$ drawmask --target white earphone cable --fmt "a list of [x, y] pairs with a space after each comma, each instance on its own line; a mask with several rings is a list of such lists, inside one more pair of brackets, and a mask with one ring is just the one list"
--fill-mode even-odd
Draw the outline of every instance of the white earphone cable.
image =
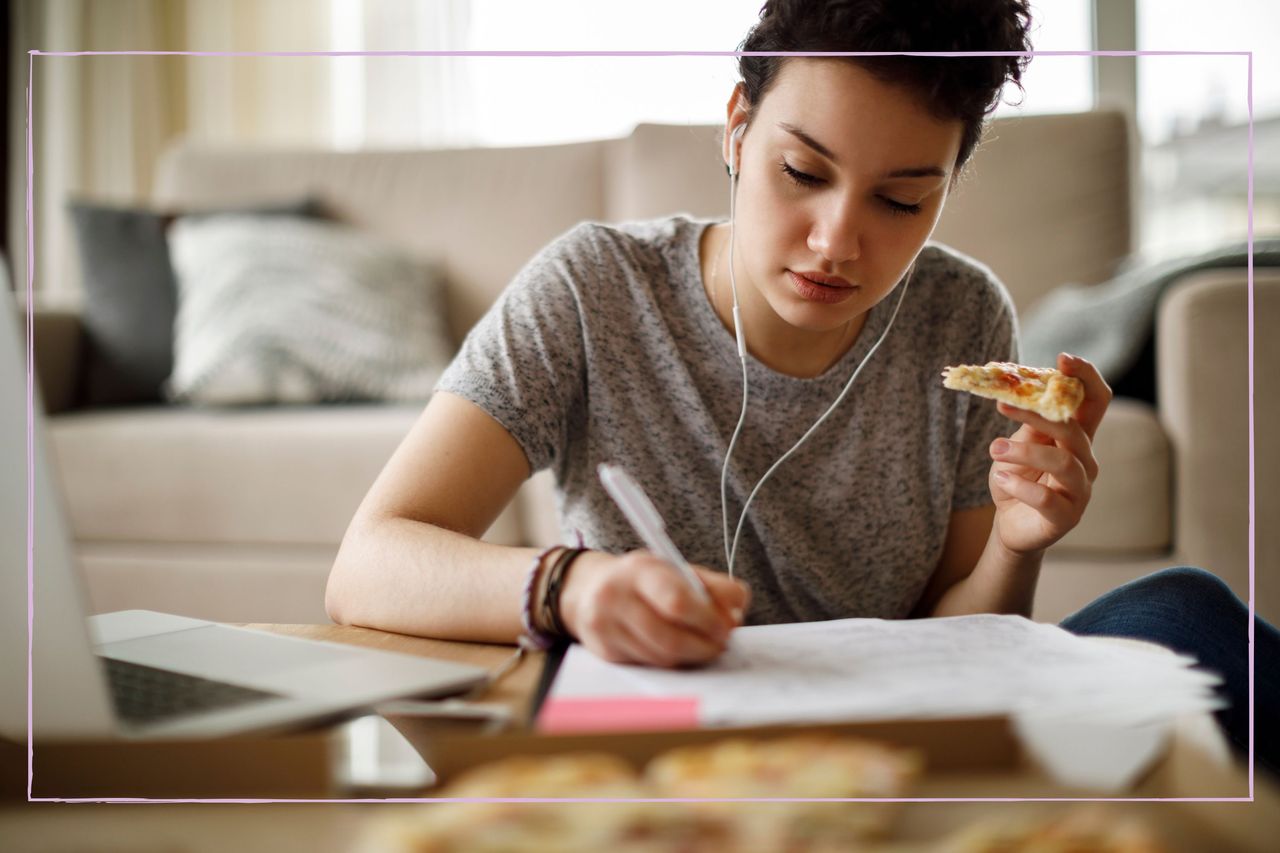
[[[832, 404], [792, 447], [770, 467], [753, 488], [742, 508], [734, 535], [728, 558], [728, 574], [733, 578], [733, 567], [740, 536], [750, 505], [764, 484], [782, 464], [796, 452], [805, 441], [809, 439], [820, 426], [835, 410], [851, 390], [859, 374], [887, 337], [903, 301], [910, 279], [910, 271], [901, 287], [901, 292], [888, 324], [878, 340], [863, 358], [840, 394]], [[722, 487], [724, 480], [724, 471], [722, 471]], [[745, 380], [745, 360], [744, 362], [744, 382]], [[728, 459], [726, 454], [726, 472]]]
[[[732, 577], [739, 540], [749, 507], [763, 485], [781, 465], [797, 451], [841, 403], [853, 386], [862, 369], [879, 348], [891, 329], [904, 299], [915, 265], [910, 268], [901, 286], [899, 297], [884, 331], [859, 364], [842, 391], [831, 405], [788, 451], [775, 461], [753, 488], [742, 508], [731, 543], [729, 533], [727, 506], [727, 470], [735, 445], [744, 425], [747, 410], [749, 385], [746, 361], [745, 333], [742, 327], [734, 266], [736, 185], [738, 176], [736, 147], [731, 144], [730, 191], [730, 277], [733, 300], [733, 319], [738, 352], [742, 367], [743, 399], [740, 415], [726, 452], [721, 479], [722, 524], [728, 574]], [[745, 126], [736, 131], [731, 143], [735, 143], [744, 130]]]
[[731, 162], [730, 219], [730, 261], [730, 277], [733, 300], [734, 328], [742, 373], [743, 396], [740, 416], [730, 441], [722, 467], [721, 488], [722, 524], [726, 563], [730, 577], [733, 577], [733, 550], [730, 545], [727, 509], [727, 468], [738, 437], [745, 422], [748, 402], [748, 378], [746, 360], [745, 337], [741, 321], [734, 269], [734, 249], [736, 241], [734, 237], [737, 168], [736, 170], [736, 155]]

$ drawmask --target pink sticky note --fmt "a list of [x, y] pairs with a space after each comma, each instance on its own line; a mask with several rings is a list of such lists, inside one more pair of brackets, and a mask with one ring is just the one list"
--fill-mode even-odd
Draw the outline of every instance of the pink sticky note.
[[537, 719], [536, 728], [540, 733], [551, 734], [584, 733], [588, 732], [666, 730], [696, 728], [698, 724], [698, 700], [694, 697], [670, 697], [625, 696], [621, 697], [573, 697], [547, 698]]

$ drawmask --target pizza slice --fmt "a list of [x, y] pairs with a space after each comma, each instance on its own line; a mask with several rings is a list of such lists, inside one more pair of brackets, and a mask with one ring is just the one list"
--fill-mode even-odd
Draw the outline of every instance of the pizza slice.
[[[915, 751], [873, 741], [830, 736], [798, 734], [763, 740], [740, 738], [673, 748], [654, 758], [646, 767], [645, 777], [661, 796], [679, 798], [902, 798], [923, 771], [923, 757]], [[731, 822], [744, 840], [743, 850], [860, 850], [864, 839], [885, 836], [901, 805], [893, 802], [863, 803], [802, 802], [745, 804], [713, 801], [698, 806]]]
[[1052, 368], [1038, 368], [1003, 362], [990, 362], [985, 365], [959, 365], [945, 368], [942, 374], [945, 387], [1008, 403], [1015, 407], [1035, 412], [1052, 421], [1061, 422], [1071, 419], [1084, 399], [1084, 387], [1081, 381]]

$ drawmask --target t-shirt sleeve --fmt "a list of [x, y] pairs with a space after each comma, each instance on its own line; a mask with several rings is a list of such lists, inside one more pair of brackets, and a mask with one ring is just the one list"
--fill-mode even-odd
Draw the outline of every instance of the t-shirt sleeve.
[[[994, 402], [971, 395], [964, 395], [967, 405], [952, 505], [953, 510], [975, 508], [992, 503], [988, 482], [992, 462], [988, 446], [998, 437], [1008, 437], [1018, 425], [1000, 414]], [[991, 302], [982, 313], [990, 320], [986, 327], [981, 351], [973, 361], [979, 365], [991, 361], [1016, 362], [1018, 358], [1018, 334], [1014, 308], [1003, 288], [993, 283]]]
[[461, 396], [484, 410], [509, 432], [522, 447], [533, 473], [553, 465], [561, 457], [571, 421], [582, 414], [584, 399], [584, 351], [579, 284], [586, 272], [590, 251], [588, 226], [578, 226], [546, 247], [518, 273], [491, 308], [468, 334], [458, 353], [436, 385], [436, 390]]

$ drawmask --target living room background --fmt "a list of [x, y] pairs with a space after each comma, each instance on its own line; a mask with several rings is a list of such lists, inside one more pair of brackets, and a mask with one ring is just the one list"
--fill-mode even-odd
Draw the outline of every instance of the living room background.
[[[76, 300], [78, 279], [63, 205], [70, 195], [130, 203], [149, 195], [156, 156], [180, 135], [211, 143], [287, 145], [341, 149], [540, 145], [624, 135], [639, 122], [704, 124], [719, 121], [734, 74], [732, 57], [167, 57], [44, 57], [35, 63], [34, 129], [40, 162], [34, 196], [39, 289], [53, 298]], [[25, 269], [26, 90], [29, 50], [334, 51], [455, 50], [731, 50], [757, 13], [758, 0], [715, 0], [691, 5], [661, 0], [634, 7], [570, 0], [533, 4], [486, 0], [443, 0], [431, 4], [381, 0], [63, 0], [14, 0], [9, 91], [7, 245], [13, 270]], [[1177, 254], [1243, 236], [1245, 227], [1246, 67], [1245, 57], [1150, 57], [1095, 61], [1088, 57], [1044, 56], [1031, 63], [1021, 104], [1001, 106], [999, 114], [1079, 111], [1096, 106], [1119, 106], [1129, 111], [1142, 140], [1139, 245], [1149, 255]], [[1280, 224], [1280, 176], [1273, 162], [1280, 128], [1280, 74], [1269, 74], [1258, 34], [1280, 32], [1280, 10], [1258, 0], [1224, 0], [1210, 13], [1184, 0], [1057, 0], [1035, 4], [1037, 50], [1127, 49], [1200, 50], [1255, 49], [1254, 86], [1256, 165], [1255, 224], [1261, 231]]]
[[[322, 620], [323, 579], [355, 507], [417, 413], [431, 377], [385, 364], [441, 369], [446, 361], [404, 346], [432, 341], [433, 352], [451, 351], [537, 249], [579, 222], [642, 219], [681, 210], [712, 217], [727, 213], [717, 130], [734, 71], [731, 57], [389, 56], [388, 49], [733, 49], [758, 0], [677, 8], [667, 0], [639, 9], [539, 3], [543, 17], [491, 0], [438, 3], [168, 0], [13, 0], [9, 143], [9, 234], [16, 288], [26, 297], [26, 80], [34, 69], [35, 360], [70, 499], [76, 543], [99, 607], [205, 608], [206, 617], [248, 619], [235, 578], [252, 578], [258, 618]], [[1201, 347], [1218, 363], [1245, 364], [1244, 269], [1247, 56], [1088, 57], [1041, 55], [975, 158], [973, 172], [949, 200], [935, 237], [995, 269], [1017, 305], [1026, 364], [1051, 364], [1060, 351], [1113, 360], [1102, 369], [1119, 397], [1097, 446], [1119, 471], [1095, 495], [1094, 512], [1042, 577], [1037, 605], [1046, 619], [1173, 558], [1213, 568], [1247, 594], [1247, 433], [1244, 368], [1202, 381], [1179, 366]], [[1259, 329], [1266, 327], [1276, 228], [1274, 57], [1257, 40], [1272, 14], [1229, 0], [1209, 13], [1177, 2], [1054, 0], [1038, 16], [1037, 49], [1254, 49]], [[549, 542], [557, 523], [547, 481], [533, 481], [493, 534], [508, 544]], [[1154, 299], [1172, 279], [1134, 253], [1199, 258], [1207, 245], [1219, 253], [1208, 266], [1178, 262], [1181, 299]], [[40, 51], [171, 49], [240, 55], [28, 56]], [[381, 50], [374, 56], [256, 55], [252, 53]], [[1258, 539], [1259, 566], [1280, 548], [1265, 529]], [[391, 330], [409, 319], [432, 327], [430, 335]], [[1205, 302], [1212, 295], [1223, 324], [1215, 333]], [[1062, 337], [1106, 330], [1101, 344]], [[368, 342], [379, 366], [349, 350]], [[1276, 470], [1260, 447], [1259, 472]], [[1259, 424], [1272, 403], [1257, 396]], [[1188, 398], [1221, 403], [1178, 408]]]

